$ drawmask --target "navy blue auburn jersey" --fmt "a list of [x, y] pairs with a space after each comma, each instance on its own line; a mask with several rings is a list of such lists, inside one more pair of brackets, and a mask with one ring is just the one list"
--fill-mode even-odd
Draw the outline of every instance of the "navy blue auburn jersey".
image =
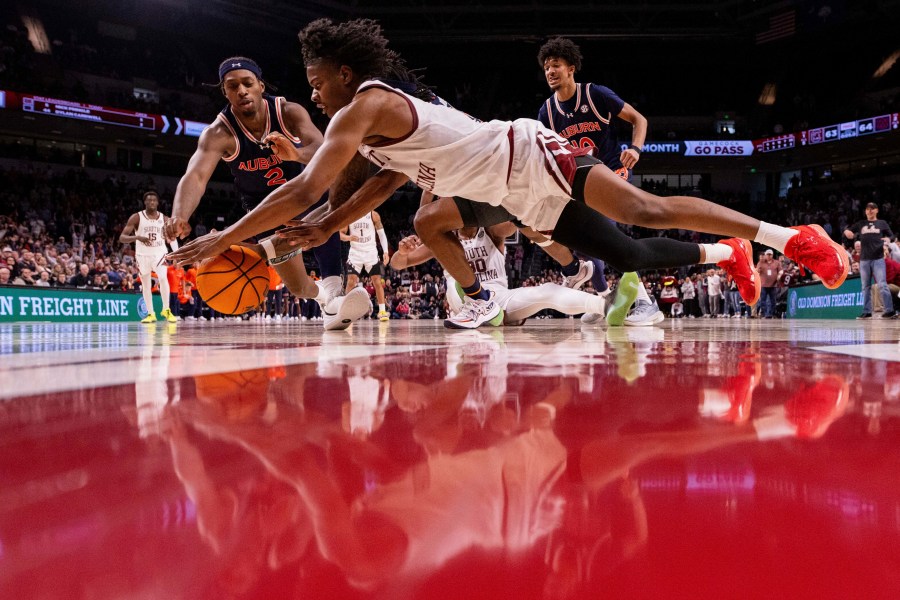
[[[256, 139], [234, 115], [229, 104], [216, 117], [226, 124], [235, 139], [236, 147], [235, 153], [223, 158], [234, 177], [235, 184], [248, 211], [263, 200], [270, 192], [300, 174], [303, 169], [303, 164], [295, 161], [284, 161], [275, 155], [271, 147]], [[283, 97], [262, 95], [267, 107], [267, 122], [265, 132], [260, 139], [264, 139], [270, 132], [281, 132], [298, 147], [302, 146], [301, 141], [286, 129], [281, 109], [286, 101]]]
[[576, 91], [573, 97], [564, 102], [560, 102], [555, 94], [546, 100], [539, 111], [538, 119], [543, 125], [569, 140], [578, 147], [591, 147], [593, 155], [611, 169], [615, 170], [621, 168], [620, 156], [621, 152], [613, 120], [621, 111], [625, 102], [609, 88], [595, 84], [587, 84], [576, 83]]

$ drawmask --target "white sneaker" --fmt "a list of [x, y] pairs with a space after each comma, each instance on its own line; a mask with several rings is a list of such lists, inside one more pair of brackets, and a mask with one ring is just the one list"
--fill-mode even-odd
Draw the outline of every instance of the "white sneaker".
[[632, 310], [626, 318], [624, 324], [627, 326], [651, 326], [662, 322], [665, 318], [664, 314], [660, 310], [656, 301], [637, 300]]
[[595, 324], [603, 320], [604, 316], [602, 313], [586, 313], [581, 316], [581, 322], [584, 324]]
[[494, 300], [494, 292], [490, 291], [489, 300], [475, 299], [466, 296], [461, 310], [444, 321], [445, 327], [455, 329], [474, 329], [485, 323], [495, 326], [503, 324], [504, 313], [501, 307]]
[[371, 308], [371, 302], [367, 291], [363, 288], [358, 287], [353, 289], [346, 295], [334, 298], [323, 308], [324, 327], [325, 331], [347, 329], [352, 323], [370, 312]]
[[606, 304], [606, 294], [600, 294], [592, 298], [593, 310], [582, 315], [581, 320], [582, 324], [594, 324], [603, 320], [606, 310], [605, 308]]
[[592, 278], [594, 271], [594, 265], [592, 261], [579, 260], [579, 271], [574, 275], [565, 277], [563, 285], [566, 287], [573, 289], [580, 289], [586, 282]]

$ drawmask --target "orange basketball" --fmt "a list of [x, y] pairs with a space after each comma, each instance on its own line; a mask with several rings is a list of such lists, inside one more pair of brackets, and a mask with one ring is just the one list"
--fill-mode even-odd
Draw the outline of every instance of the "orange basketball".
[[238, 315], [256, 308], [266, 300], [269, 284], [269, 276], [266, 261], [252, 250], [242, 246], [232, 245], [230, 249], [219, 255], [200, 263], [197, 274], [197, 288], [202, 299], [213, 309], [223, 314]]

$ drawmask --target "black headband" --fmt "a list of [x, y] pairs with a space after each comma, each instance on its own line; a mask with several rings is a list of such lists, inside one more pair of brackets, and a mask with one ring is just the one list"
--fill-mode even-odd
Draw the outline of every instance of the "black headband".
[[225, 75], [230, 72], [235, 70], [244, 69], [250, 71], [259, 79], [261, 79], [261, 69], [253, 60], [245, 58], [226, 61], [219, 68], [219, 82], [223, 81]]

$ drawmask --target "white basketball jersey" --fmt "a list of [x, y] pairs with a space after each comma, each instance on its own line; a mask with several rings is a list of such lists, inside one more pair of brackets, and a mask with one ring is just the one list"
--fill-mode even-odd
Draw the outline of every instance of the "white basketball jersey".
[[409, 103], [414, 117], [414, 130], [406, 137], [381, 144], [360, 146], [359, 152], [372, 162], [383, 168], [400, 172], [408, 176], [417, 186], [438, 196], [460, 196], [496, 205], [508, 194], [507, 179], [510, 170], [512, 123], [504, 121], [480, 122], [462, 112], [444, 105], [427, 103], [380, 82], [369, 81], [362, 83], [357, 94], [375, 86], [399, 94]]
[[376, 233], [374, 222], [370, 212], [363, 217], [349, 225], [349, 235], [358, 237], [358, 242], [351, 241], [348, 258], [349, 262], [358, 265], [372, 265], [378, 262], [379, 258], [375, 238]]
[[379, 82], [367, 81], [360, 86], [359, 91], [377, 87], [396, 93], [406, 100], [412, 112], [414, 128], [407, 136], [377, 144], [359, 146], [359, 153], [380, 167], [403, 173], [422, 189], [441, 197], [458, 196], [503, 207], [525, 224], [539, 231], [552, 232], [565, 206], [571, 199], [571, 183], [576, 165], [572, 146], [569, 141], [531, 119], [480, 122], [457, 110], [444, 105], [425, 102]]
[[[489, 283], [508, 288], [508, 281], [505, 264], [505, 255], [495, 245], [493, 241], [483, 228], [479, 228], [475, 236], [469, 239], [460, 238], [466, 258], [479, 281], [483, 283]], [[445, 270], [445, 278], [452, 279], [450, 275]]]
[[139, 224], [134, 235], [148, 238], [150, 243], [146, 244], [138, 240], [135, 241], [135, 253], [142, 255], [154, 255], [165, 254], [166, 250], [163, 231], [164, 227], [164, 217], [161, 212], [156, 219], [150, 219], [143, 210], [139, 214]]

